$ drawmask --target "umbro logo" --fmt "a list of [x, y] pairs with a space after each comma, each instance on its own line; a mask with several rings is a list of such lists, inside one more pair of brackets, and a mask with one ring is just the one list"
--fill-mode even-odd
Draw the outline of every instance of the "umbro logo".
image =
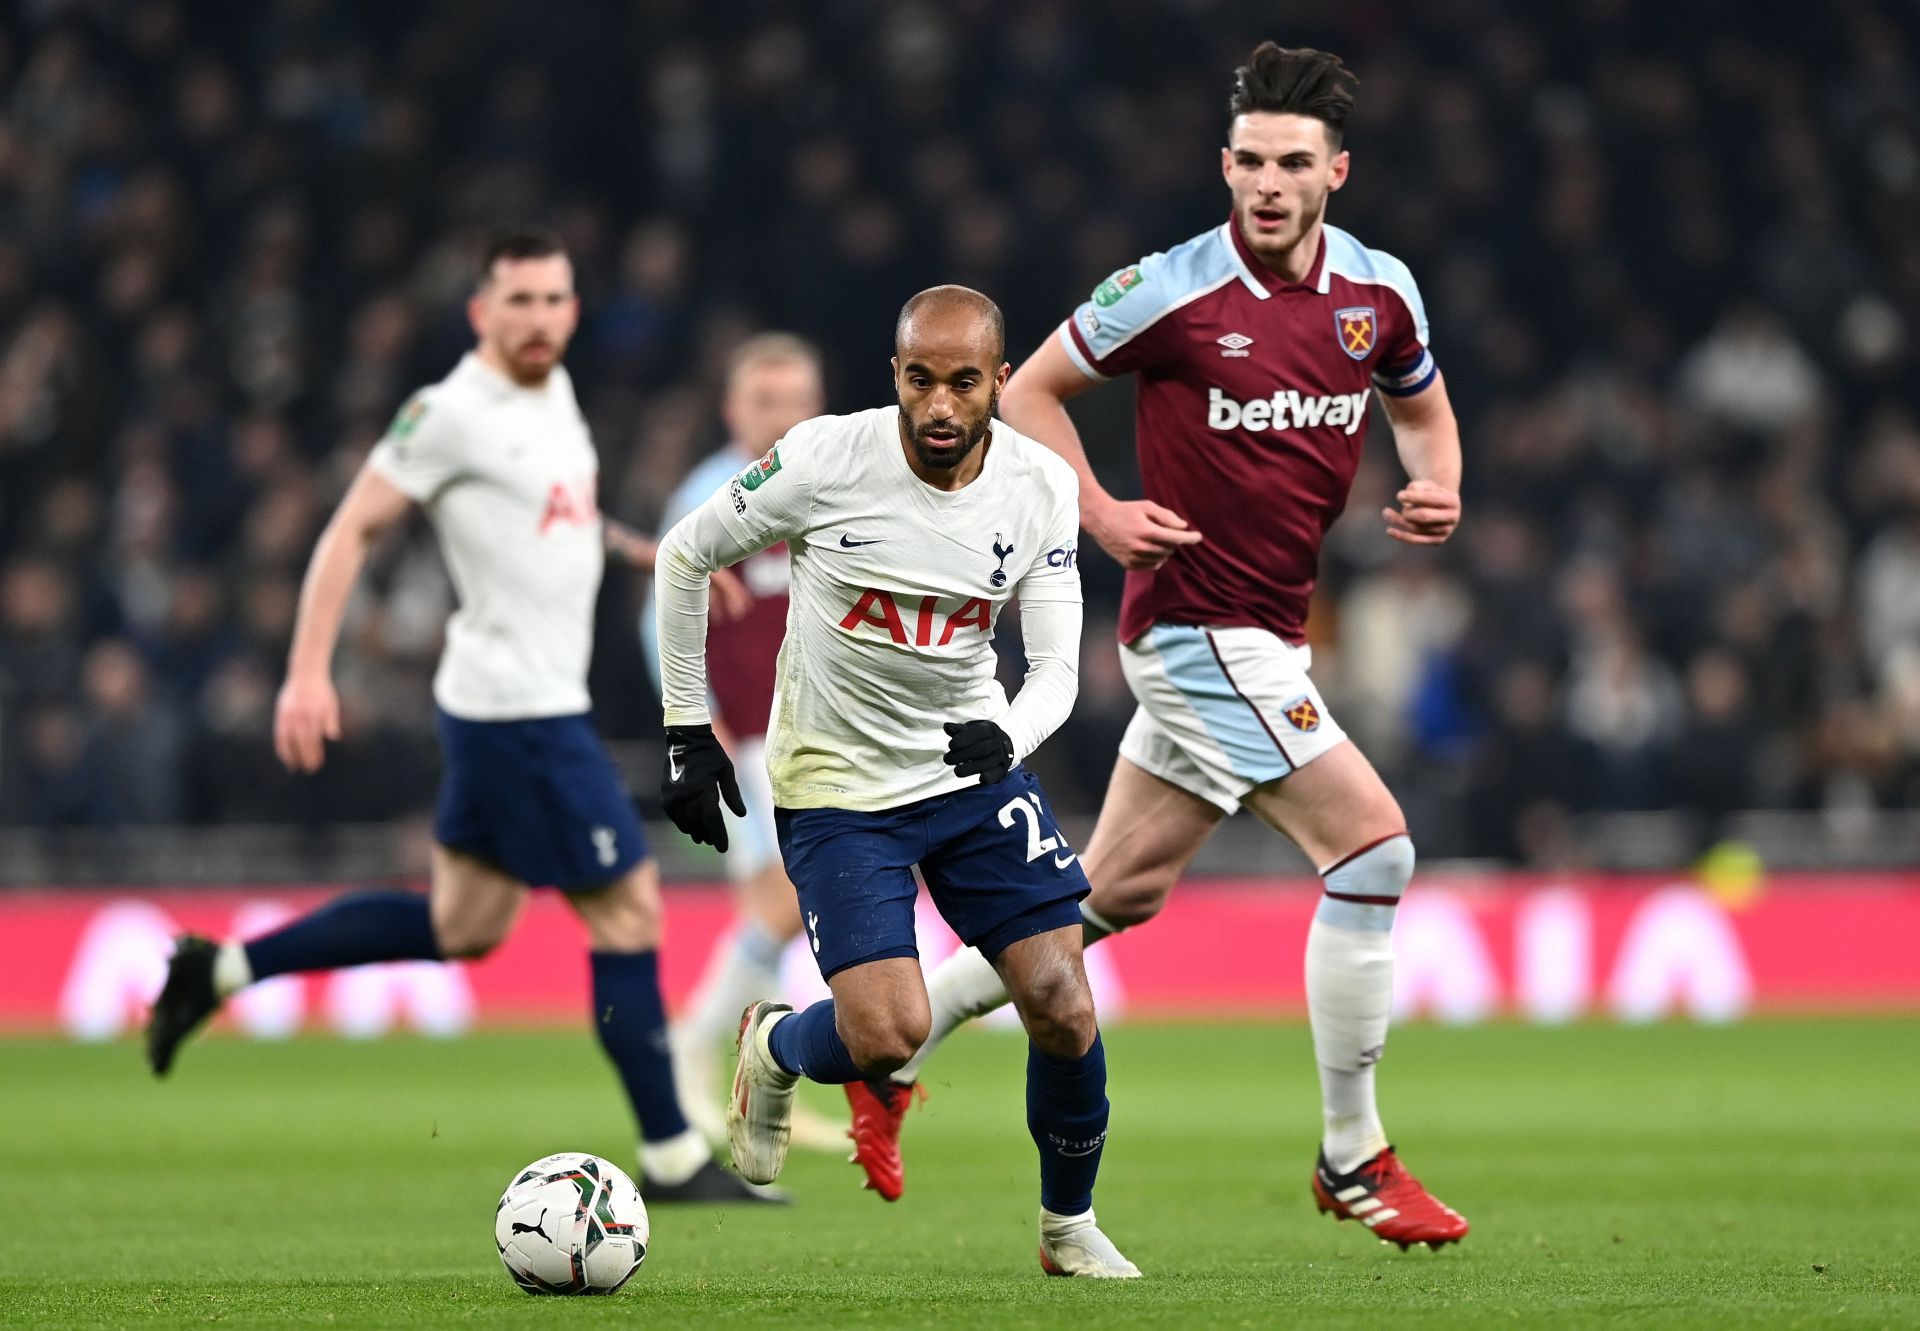
[[1254, 339], [1238, 332], [1233, 332], [1215, 339], [1223, 349], [1221, 353], [1223, 357], [1248, 357], [1251, 353], [1247, 350], [1253, 343]]

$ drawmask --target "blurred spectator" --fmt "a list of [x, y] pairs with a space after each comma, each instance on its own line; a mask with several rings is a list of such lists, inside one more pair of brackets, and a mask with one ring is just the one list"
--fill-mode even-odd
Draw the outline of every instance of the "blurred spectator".
[[174, 709], [153, 696], [147, 669], [129, 643], [121, 639], [104, 639], [89, 649], [82, 667], [81, 692], [87, 706], [84, 739], [88, 766], [110, 791], [111, 813], [97, 821], [149, 824], [179, 821], [184, 812], [181, 772], [183, 728]]
[[1640, 809], [1660, 807], [1666, 798], [1666, 765], [1684, 720], [1683, 699], [1669, 669], [1646, 651], [1636, 629], [1616, 624], [1595, 632], [1575, 654], [1567, 686], [1566, 727], [1582, 745], [1586, 803], [1602, 809]]
[[1884, 677], [1897, 654], [1920, 648], [1920, 505], [1890, 523], [1867, 545], [1858, 570], [1861, 630], [1871, 670]]
[[76, 682], [79, 653], [71, 585], [56, 565], [38, 558], [21, 558], [0, 568], [0, 699], [49, 700], [68, 695]]
[[[303, 566], [322, 519], [409, 390], [444, 374], [465, 347], [471, 247], [487, 225], [536, 217], [572, 244], [586, 310], [570, 363], [601, 454], [605, 508], [645, 526], [685, 467], [716, 440], [715, 376], [729, 346], [757, 326], [794, 327], [826, 348], [835, 411], [884, 402], [893, 312], [919, 286], [965, 280], [1002, 300], [1017, 361], [1109, 271], [1218, 222], [1226, 204], [1215, 170], [1227, 73], [1275, 22], [1261, 7], [1147, 4], [734, 6], [357, 7], [270, 0], [239, 9], [148, 1], [10, 6], [0, 23], [0, 715], [0, 821], [52, 824], [402, 818], [431, 791], [428, 679], [452, 592], [418, 524], [376, 553], [341, 640], [349, 736], [321, 779], [294, 781], [272, 763], [268, 726]], [[1416, 9], [1332, 8], [1289, 37], [1340, 50], [1364, 80], [1335, 222], [1405, 260], [1420, 280], [1467, 447], [1466, 522], [1449, 547], [1405, 554], [1383, 538], [1378, 511], [1400, 474], [1377, 418], [1347, 515], [1331, 531], [1310, 632], [1334, 709], [1408, 802], [1423, 844], [1550, 865], [1577, 862], [1579, 813], [1673, 802], [1710, 827], [1754, 803], [1866, 809], [1920, 798], [1920, 143], [1919, 12], [1893, 0], [1855, 0], [1818, 25], [1770, 22], [1774, 7], [1583, 5], [1576, 16], [1511, 0], [1449, 0]], [[1112, 662], [1118, 570], [1087, 543], [1089, 617], [1080, 708], [1042, 760], [1063, 813], [1093, 811], [1132, 706]], [[631, 739], [658, 726], [629, 641], [636, 581], [610, 573], [592, 682], [603, 724]], [[1075, 403], [1095, 464], [1120, 492], [1133, 488], [1127, 392], [1111, 389]]]
[[1760, 804], [1756, 773], [1762, 733], [1752, 705], [1745, 669], [1732, 653], [1712, 649], [1696, 657], [1687, 670], [1686, 687], [1689, 718], [1675, 745], [1667, 795], [1673, 803], [1696, 812], [1701, 820], [1702, 845], [1711, 844], [1729, 814]]
[[1762, 307], [1742, 304], [1729, 311], [1717, 324], [1710, 335], [1681, 361], [1679, 380], [1683, 400], [1707, 417], [1729, 427], [1759, 433], [1771, 433], [1812, 416], [1822, 404], [1823, 386], [1818, 368], [1792, 338], [1783, 322]]

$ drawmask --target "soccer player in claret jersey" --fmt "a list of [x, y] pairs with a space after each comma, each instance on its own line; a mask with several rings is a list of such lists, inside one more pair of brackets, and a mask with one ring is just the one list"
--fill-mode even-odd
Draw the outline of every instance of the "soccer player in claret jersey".
[[[1069, 460], [1081, 478], [1081, 524], [1128, 570], [1121, 614], [1121, 660], [1137, 705], [1084, 859], [1093, 890], [1082, 908], [1089, 942], [1150, 920], [1220, 819], [1243, 807], [1294, 841], [1320, 869], [1325, 886], [1306, 944], [1306, 990], [1323, 1095], [1323, 1143], [1310, 1185], [1321, 1210], [1361, 1221], [1385, 1242], [1438, 1246], [1464, 1237], [1469, 1225], [1406, 1172], [1381, 1128], [1373, 1085], [1391, 1010], [1393, 914], [1415, 864], [1400, 806], [1327, 709], [1310, 677], [1304, 626], [1324, 532], [1345, 506], [1365, 432], [1371, 390], [1378, 393], [1409, 481], [1383, 516], [1390, 536], [1415, 547], [1441, 544], [1460, 521], [1458, 429], [1428, 343], [1425, 307], [1407, 267], [1324, 221], [1328, 201], [1349, 176], [1342, 140], [1357, 82], [1334, 55], [1264, 43], [1236, 73], [1221, 169], [1233, 201], [1227, 223], [1111, 275], [1010, 380], [1002, 407], [1007, 421]], [[1098, 383], [1129, 372], [1137, 375], [1137, 443], [1144, 501], [1119, 502], [1099, 487], [1063, 402]], [[961, 1021], [1006, 1002], [1004, 987], [978, 956], [962, 951], [930, 976], [934, 1044]], [[898, 1156], [869, 1141], [866, 1154], [897, 1178]], [[895, 1078], [912, 1083], [925, 1051]]]
[[468, 312], [479, 342], [446, 379], [415, 394], [374, 449], [320, 539], [307, 574], [275, 724], [275, 750], [292, 771], [315, 772], [341, 728], [329, 664], [349, 595], [372, 543], [419, 503], [429, 516], [460, 599], [434, 683], [443, 761], [429, 894], [375, 890], [345, 896], [260, 938], [222, 943], [189, 935], [180, 939], [146, 1033], [154, 1073], [167, 1073], [182, 1042], [239, 989], [272, 976], [394, 960], [484, 957], [507, 936], [532, 884], [560, 886], [590, 936], [595, 1031], [626, 1087], [642, 1136], [639, 1154], [649, 1202], [774, 1200], [717, 1165], [704, 1138], [683, 1118], [674, 1084], [657, 969], [662, 910], [657, 872], [632, 805], [588, 715], [587, 677], [595, 600], [608, 550], [650, 569], [655, 546], [599, 513], [597, 455], [561, 359], [579, 317], [571, 265], [557, 237], [515, 229], [490, 240]]
[[[784, 540], [792, 572], [788, 628], [767, 751], [779, 839], [817, 962], [834, 995], [800, 1012], [763, 1000], [746, 1008], [728, 1122], [735, 1165], [748, 1180], [770, 1183], [785, 1162], [796, 1081], [843, 1084], [886, 1078], [928, 1035], [928, 1002], [914, 944], [915, 865], [942, 915], [1004, 978], [1029, 1034], [1028, 1121], [1041, 1161], [1040, 1259], [1049, 1274], [1128, 1279], [1140, 1275], [1097, 1227], [1091, 1202], [1108, 1119], [1104, 1054], [1082, 963], [1079, 903], [1087, 883], [1024, 759], [1066, 718], [1076, 694], [1081, 600], [1076, 562], [1077, 482], [1067, 463], [992, 417], [1007, 372], [1000, 310], [977, 291], [939, 286], [908, 301], [895, 328], [897, 406], [804, 422], [663, 538], [655, 577], [668, 749], [662, 804], [679, 827], [700, 842], [724, 837], [721, 799], [740, 812], [739, 784], [710, 724], [705, 642], [709, 573]], [[1011, 705], [997, 682], [991, 638], [996, 615], [1017, 594], [1029, 668]]]
[[[744, 1004], [779, 990], [781, 959], [788, 943], [802, 932], [796, 897], [781, 862], [764, 757], [779, 655], [787, 622], [790, 569], [783, 544], [750, 555], [734, 569], [753, 599], [744, 615], [709, 625], [708, 652], [724, 665], [710, 676], [714, 720], [742, 781], [747, 814], [729, 820], [725, 867], [734, 885], [738, 917], [718, 941], [688, 1002], [672, 1026], [673, 1049], [684, 1112], [713, 1141], [726, 1135], [717, 1055], [722, 1039], [731, 1040]], [[767, 332], [746, 339], [730, 356], [720, 405], [729, 441], [690, 471], [665, 504], [661, 526], [670, 527], [729, 482], [800, 422], [820, 415], [826, 408], [821, 358], [811, 343], [790, 333]], [[816, 1149], [845, 1150], [847, 1130], [795, 1103], [793, 1144]], [[642, 614], [641, 633], [659, 681], [652, 600]]]

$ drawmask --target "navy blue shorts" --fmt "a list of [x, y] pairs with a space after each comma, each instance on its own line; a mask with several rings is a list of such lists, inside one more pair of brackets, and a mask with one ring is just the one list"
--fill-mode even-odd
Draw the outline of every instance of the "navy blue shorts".
[[524, 883], [587, 891], [603, 888], [648, 856], [644, 832], [615, 767], [588, 715], [505, 721], [468, 721], [436, 709], [444, 765], [433, 833], [440, 844], [487, 861]]
[[875, 813], [827, 809], [776, 809], [776, 826], [787, 873], [795, 885], [816, 962], [825, 978], [856, 964], [894, 957], [916, 957], [913, 868], [918, 865], [937, 909], [959, 937], [991, 959], [1015, 941], [1081, 922], [1077, 904], [1091, 889], [1076, 854], [1062, 836], [1036, 779], [1023, 767], [1016, 767], [1003, 782], [953, 792]]

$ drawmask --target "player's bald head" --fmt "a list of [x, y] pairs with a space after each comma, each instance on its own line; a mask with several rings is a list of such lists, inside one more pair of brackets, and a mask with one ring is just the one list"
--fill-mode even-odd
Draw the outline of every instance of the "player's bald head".
[[1004, 317], [998, 305], [983, 293], [968, 287], [950, 284], [932, 287], [915, 294], [903, 305], [896, 322], [896, 353], [904, 362], [917, 352], [931, 352], [937, 347], [942, 354], [975, 361], [988, 376], [1004, 361], [1005, 340]]

